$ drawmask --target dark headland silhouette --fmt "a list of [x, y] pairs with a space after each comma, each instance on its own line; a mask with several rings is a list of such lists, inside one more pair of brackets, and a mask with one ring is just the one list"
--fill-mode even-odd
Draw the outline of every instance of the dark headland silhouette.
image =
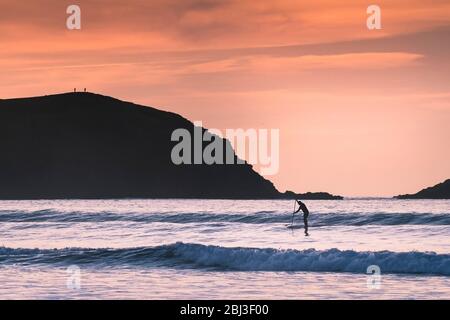
[[178, 128], [184, 128], [193, 133], [194, 125], [180, 115], [122, 101], [110, 97], [89, 93], [66, 93], [40, 97], [0, 100], [0, 199], [71, 199], [144, 198], [199, 198], [232, 199], [342, 199], [327, 193], [296, 194], [292, 192], [281, 193], [274, 187], [273, 183], [259, 175], [249, 164], [239, 165], [174, 165], [171, 160], [171, 150], [178, 142], [171, 142], [171, 133]]
[[422, 190], [417, 193], [413, 194], [400, 195], [395, 197], [395, 198], [400, 199], [450, 199], [450, 179], [447, 180], [432, 187], [427, 188]]

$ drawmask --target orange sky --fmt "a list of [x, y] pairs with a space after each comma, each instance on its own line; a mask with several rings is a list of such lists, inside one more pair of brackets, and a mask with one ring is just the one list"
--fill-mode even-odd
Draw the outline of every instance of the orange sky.
[[[70, 91], [76, 87], [180, 113], [191, 120], [201, 120], [207, 128], [279, 128], [281, 137], [280, 173], [271, 179], [281, 191], [289, 189], [299, 192], [324, 191], [350, 196], [388, 196], [416, 191], [450, 177], [450, 61], [450, 1], [393, 1], [327, 0], [323, 1], [275, 0], [255, 1], [251, 0], [107, 0], [87, 1], [38, 0], [30, 2], [0, 0], [0, 98], [22, 97]], [[66, 30], [66, 7], [77, 3], [82, 9], [82, 31]], [[369, 31], [366, 27], [366, 7], [371, 4], [380, 5], [382, 12], [382, 30]]]

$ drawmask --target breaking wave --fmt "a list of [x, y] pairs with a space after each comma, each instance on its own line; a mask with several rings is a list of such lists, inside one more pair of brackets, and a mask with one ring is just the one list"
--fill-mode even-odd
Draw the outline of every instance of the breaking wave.
[[149, 267], [160, 267], [202, 269], [218, 271], [273, 271], [294, 272], [299, 271], [322, 272], [340, 272], [365, 273], [369, 265], [378, 265], [383, 273], [439, 275], [450, 276], [450, 254], [438, 254], [430, 252], [392, 252], [388, 251], [370, 252], [362, 252], [347, 250], [330, 249], [321, 251], [313, 249], [303, 250], [281, 250], [265, 248], [231, 248], [178, 242], [173, 244], [154, 247], [149, 247], [114, 249], [103, 249], [95, 248], [91, 249], [73, 248], [46, 250], [38, 249], [0, 248], [0, 264], [20, 264], [24, 265], [43, 264], [59, 265], [64, 266], [73, 264], [82, 266], [87, 265], [98, 267], [126, 267], [130, 266]]
[[[273, 223], [290, 223], [292, 218], [292, 214], [287, 214], [271, 211], [264, 211], [253, 213], [241, 213], [237, 214], [227, 213], [178, 213], [174, 212], [162, 213], [137, 213], [133, 212], [125, 213], [101, 212], [89, 213], [91, 212], [61, 212], [50, 210], [41, 210], [39, 211], [0, 211], [0, 222], [102, 222], [125, 221], [148, 223], [158, 222], [177, 223], [204, 223], [213, 222], [258, 224]], [[450, 214], [446, 213], [439, 214], [423, 213], [327, 213], [313, 214], [310, 217], [310, 226], [333, 226], [337, 225], [350, 226], [375, 225], [450, 225]]]

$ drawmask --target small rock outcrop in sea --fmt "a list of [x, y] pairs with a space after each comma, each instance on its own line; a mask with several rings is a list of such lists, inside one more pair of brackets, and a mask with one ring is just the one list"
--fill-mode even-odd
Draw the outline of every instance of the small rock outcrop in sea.
[[335, 195], [325, 192], [315, 192], [299, 193], [295, 193], [291, 191], [286, 191], [286, 192], [282, 194], [281, 198], [288, 199], [312, 200], [341, 200], [345, 199], [341, 196]]
[[[29, 98], [0, 100], [0, 199], [57, 199], [158, 198], [246, 199], [286, 199], [286, 194], [280, 193], [271, 182], [260, 175], [249, 164], [229, 165], [176, 165], [171, 160], [171, 151], [177, 143], [170, 140], [174, 129], [183, 128], [193, 133], [194, 124], [177, 114], [135, 104], [96, 94], [80, 92]], [[316, 194], [317, 199], [322, 194]]]
[[432, 187], [427, 188], [422, 190], [417, 193], [413, 194], [408, 194], [396, 196], [395, 198], [400, 199], [450, 199], [450, 179], [447, 180]]

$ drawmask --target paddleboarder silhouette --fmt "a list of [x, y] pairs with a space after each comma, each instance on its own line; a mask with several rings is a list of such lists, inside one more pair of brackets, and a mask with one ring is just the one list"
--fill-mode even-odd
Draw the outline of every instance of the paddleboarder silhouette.
[[303, 213], [303, 217], [305, 232], [305, 236], [309, 236], [308, 231], [308, 221], [309, 211], [305, 204], [301, 201], [300, 200], [296, 200], [297, 204], [298, 202], [299, 207], [295, 212], [294, 210], [294, 215], [299, 212], [302, 211]]

